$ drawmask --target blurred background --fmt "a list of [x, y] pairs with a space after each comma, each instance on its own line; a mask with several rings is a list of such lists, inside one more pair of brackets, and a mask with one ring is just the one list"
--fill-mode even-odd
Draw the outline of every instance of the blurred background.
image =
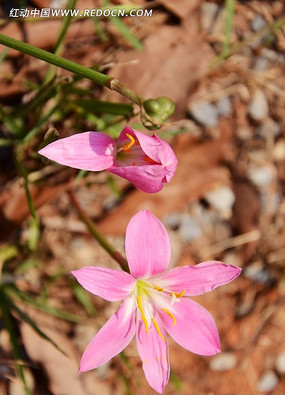
[[[142, 208], [149, 210], [163, 222], [171, 237], [172, 265], [191, 265], [207, 260], [220, 260], [243, 268], [242, 275], [232, 283], [195, 299], [212, 313], [219, 329], [222, 353], [213, 357], [200, 357], [185, 350], [170, 340], [171, 379], [163, 394], [227, 395], [268, 394], [281, 395], [285, 393], [285, 316], [284, 311], [285, 289], [285, 203], [284, 194], [285, 172], [285, 27], [285, 1], [130, 0], [105, 1], [79, 0], [2, 1], [0, 5], [0, 33], [55, 53], [68, 59], [115, 77], [131, 89], [147, 98], [168, 96], [176, 103], [176, 112], [157, 133], [172, 145], [180, 163], [175, 176], [159, 194], [150, 195], [136, 190], [126, 181], [105, 172], [89, 173], [61, 166], [45, 159], [36, 153], [43, 146], [57, 138], [88, 130], [102, 131], [116, 138], [126, 123], [138, 130], [145, 130], [138, 116], [138, 109], [121, 95], [34, 58], [0, 46], [0, 265], [1, 271], [0, 302], [0, 393], [12, 395], [30, 394], [41, 395], [109, 395], [156, 394], [145, 380], [134, 340], [122, 354], [95, 371], [77, 375], [81, 355], [89, 341], [117, 308], [116, 303], [109, 303], [84, 291], [71, 276], [70, 271], [89, 265], [118, 266], [92, 237], [78, 215], [74, 201], [82, 208], [120, 252], [124, 254], [124, 234], [130, 218]], [[119, 6], [126, 9], [152, 10], [151, 15], [128, 17], [44, 17], [41, 9], [112, 9]]]

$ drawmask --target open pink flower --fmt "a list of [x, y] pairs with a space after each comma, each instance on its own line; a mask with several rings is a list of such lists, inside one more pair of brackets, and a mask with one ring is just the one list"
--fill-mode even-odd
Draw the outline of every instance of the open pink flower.
[[171, 147], [165, 141], [161, 139], [155, 134], [151, 137], [132, 129], [127, 125], [122, 131], [117, 140], [115, 140], [109, 136], [99, 132], [87, 132], [76, 134], [66, 138], [60, 139], [48, 145], [39, 151], [40, 154], [61, 164], [79, 169], [94, 171], [106, 170], [110, 172], [118, 175], [128, 180], [137, 188], [145, 192], [152, 193], [160, 191], [165, 183], [170, 181], [176, 170], [177, 164], [177, 159]]
[[212, 290], [235, 279], [242, 270], [234, 266], [214, 261], [204, 262], [194, 266], [176, 267], [166, 272], [170, 258], [170, 244], [168, 235], [162, 223], [148, 211], [142, 210], [132, 218], [127, 228], [126, 237], [126, 253], [130, 270], [130, 274], [120, 270], [116, 270], [100, 267], [87, 267], [72, 272], [80, 284], [88, 291], [109, 301], [116, 301], [123, 300], [122, 304], [90, 342], [82, 357], [79, 371], [84, 372], [96, 368], [105, 363], [124, 349], [136, 334], [137, 348], [142, 361], [145, 375], [152, 388], [161, 394], [168, 381], [170, 370], [166, 332], [180, 345], [190, 351], [202, 355], [213, 355], [220, 352], [220, 345], [218, 332], [213, 318], [207, 310], [187, 297], [199, 295]]

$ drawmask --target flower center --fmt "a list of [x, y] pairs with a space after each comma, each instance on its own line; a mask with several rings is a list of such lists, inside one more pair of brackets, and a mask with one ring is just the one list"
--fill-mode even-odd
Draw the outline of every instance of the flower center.
[[166, 298], [170, 296], [172, 298], [171, 303], [172, 306], [175, 302], [179, 302], [181, 297], [183, 297], [185, 290], [179, 293], [172, 292], [166, 291], [160, 286], [155, 284], [153, 285], [144, 280], [137, 280], [136, 291], [136, 295], [137, 307], [141, 314], [142, 320], [144, 324], [147, 335], [149, 331], [149, 327], [153, 324], [155, 329], [164, 342], [165, 339], [161, 331], [157, 322], [153, 316], [154, 314], [154, 310], [158, 311], [161, 310], [171, 317], [173, 321], [174, 326], [177, 322], [177, 321], [173, 313], [166, 308], [167, 302]]

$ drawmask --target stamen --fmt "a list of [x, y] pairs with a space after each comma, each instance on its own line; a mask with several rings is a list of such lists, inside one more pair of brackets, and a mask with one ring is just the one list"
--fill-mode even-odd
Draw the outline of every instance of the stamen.
[[171, 293], [171, 296], [175, 296], [174, 295], [179, 298], [183, 297], [183, 295], [184, 295], [186, 291], [184, 290], [180, 293], [173, 293], [175, 292]]
[[164, 288], [162, 288], [157, 285], [153, 285], [153, 288], [158, 291], [161, 292], [165, 291], [164, 290]]
[[148, 323], [146, 318], [145, 313], [143, 309], [142, 304], [141, 297], [137, 296], [137, 304], [142, 316], [142, 319], [144, 323], [146, 331], [147, 334], [148, 332]]
[[178, 298], [182, 298], [185, 293], [185, 290], [184, 290], [180, 293], [174, 293], [174, 292], [169, 295], [172, 297], [171, 305], [173, 305], [176, 301], [179, 302], [180, 300], [181, 299], [175, 300]]
[[162, 339], [164, 342], [165, 340], [165, 339], [162, 334], [156, 321], [153, 317], [152, 320], [152, 321], [154, 325], [157, 332]]
[[164, 308], [161, 309], [166, 312], [173, 320], [173, 324], [174, 326], [177, 322], [175, 316], [168, 310]]
[[135, 166], [135, 162], [134, 163], [133, 161], [132, 166]]
[[126, 133], [126, 135], [130, 140], [130, 142], [122, 147], [122, 150], [127, 151], [132, 147], [135, 142], [135, 140], [130, 134]]

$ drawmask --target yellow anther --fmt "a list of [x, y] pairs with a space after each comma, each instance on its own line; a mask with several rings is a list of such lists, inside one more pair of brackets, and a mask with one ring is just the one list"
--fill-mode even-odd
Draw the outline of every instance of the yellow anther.
[[164, 290], [164, 288], [162, 288], [156, 285], [153, 285], [153, 288], [158, 291], [161, 292], [165, 291]]
[[130, 140], [130, 142], [122, 147], [122, 148], [124, 151], [128, 151], [133, 145], [135, 142], [135, 140], [130, 134], [126, 133], [126, 135]]
[[171, 296], [175, 296], [179, 298], [183, 297], [183, 295], [184, 295], [186, 291], [184, 290], [180, 293], [173, 293], [175, 292], [171, 293]]
[[143, 309], [142, 304], [141, 297], [137, 296], [137, 304], [139, 309], [141, 313], [142, 319], [144, 323], [146, 331], [147, 334], [148, 332], [148, 323], [146, 318], [145, 313]]
[[168, 310], [164, 308], [161, 309], [166, 312], [173, 320], [173, 324], [174, 326], [177, 322], [175, 316]]
[[152, 321], [154, 325], [157, 332], [162, 339], [164, 342], [165, 340], [165, 339], [162, 334], [156, 321], [153, 317], [152, 320]]

